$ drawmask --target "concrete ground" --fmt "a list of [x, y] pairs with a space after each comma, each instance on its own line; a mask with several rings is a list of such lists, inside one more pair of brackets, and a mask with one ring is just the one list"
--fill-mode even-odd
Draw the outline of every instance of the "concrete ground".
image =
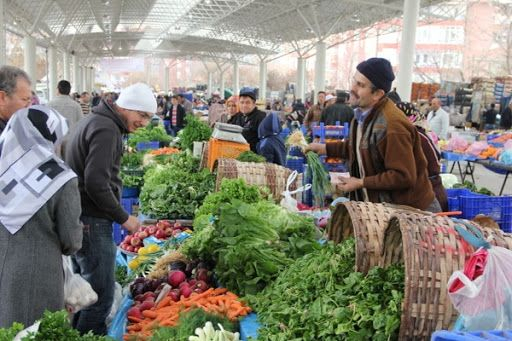
[[[492, 191], [496, 195], [498, 195], [502, 185], [505, 175], [499, 174], [487, 169], [483, 165], [472, 163], [475, 167], [473, 175], [475, 180], [475, 184], [478, 188], [485, 187]], [[512, 195], [512, 172], [508, 178], [502, 195]], [[456, 165], [452, 173], [460, 179], [459, 171]], [[465, 169], [465, 161], [460, 163], [463, 173]], [[449, 162], [447, 172], [452, 168], [452, 162]], [[466, 175], [466, 180], [472, 181], [471, 177], [468, 175]]]

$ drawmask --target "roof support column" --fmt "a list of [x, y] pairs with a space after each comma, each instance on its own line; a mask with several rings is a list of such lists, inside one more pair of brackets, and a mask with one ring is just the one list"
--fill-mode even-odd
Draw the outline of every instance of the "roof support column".
[[36, 63], [36, 39], [28, 35], [23, 38], [24, 58], [24, 69], [29, 76], [32, 82], [32, 88], [34, 88], [37, 82]]
[[235, 60], [233, 64], [233, 94], [238, 94], [239, 92], [240, 87], [239, 80], [239, 64], [237, 60]]
[[399, 69], [397, 83], [397, 91], [401, 98], [407, 101], [410, 101], [411, 93], [412, 79], [413, 65], [415, 46], [415, 42], [417, 22], [419, 15], [420, 0], [409, 0], [404, 2], [404, 10], [402, 34], [399, 57]]
[[303, 102], [305, 102], [305, 60], [303, 57], [299, 57], [298, 59], [297, 57], [297, 78], [296, 82], [295, 95], [296, 99], [302, 99]]
[[63, 78], [71, 83], [71, 58], [70, 54], [66, 51], [63, 51]]
[[0, 65], [4, 65], [7, 64], [6, 47], [6, 40], [5, 19], [5, 0], [0, 0]]
[[80, 72], [79, 59], [77, 55], [73, 55], [72, 57], [73, 69], [73, 84], [72, 82], [74, 92], [80, 93], [81, 89]]
[[212, 72], [208, 70], [207, 73], [207, 78], [208, 76], [207, 83], [207, 89], [208, 97], [211, 97], [214, 90], [213, 89], [213, 74]]
[[56, 97], [57, 93], [57, 51], [55, 47], [51, 45], [48, 49], [48, 60], [49, 68], [48, 72], [49, 86], [49, 99], [52, 100]]
[[224, 95], [225, 87], [224, 73], [225, 71], [223, 70], [221, 71], [220, 72], [220, 98], [223, 99], [225, 98], [225, 93]]
[[87, 71], [86, 73], [87, 67], [85, 66], [81, 66], [81, 87], [80, 87], [82, 92], [88, 90], [87, 87]]
[[266, 100], [267, 84], [267, 62], [264, 60], [260, 60], [259, 69], [259, 99], [264, 101]]
[[163, 89], [165, 94], [167, 95], [169, 90], [169, 75], [170, 69], [167, 65], [164, 70], [164, 80]]
[[95, 87], [95, 68], [92, 66], [91, 65], [90, 72], [90, 88], [91, 92], [94, 91]]
[[316, 98], [318, 91], [322, 91], [325, 90], [326, 68], [326, 44], [323, 40], [316, 43], [316, 54], [315, 71], [314, 94], [315, 98], [314, 99], [314, 103], [316, 103]]

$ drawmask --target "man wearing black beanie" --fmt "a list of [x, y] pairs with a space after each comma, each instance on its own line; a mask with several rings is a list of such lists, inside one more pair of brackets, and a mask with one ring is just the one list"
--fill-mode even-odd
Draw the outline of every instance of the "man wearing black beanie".
[[337, 188], [343, 192], [349, 193], [351, 200], [377, 202], [386, 202], [394, 204], [406, 205], [433, 212], [442, 211], [435, 196], [427, 174], [427, 162], [422, 150], [420, 137], [414, 127], [386, 95], [390, 91], [392, 83], [395, 78], [390, 62], [382, 58], [371, 58], [360, 63], [353, 78], [349, 103], [355, 107], [349, 139], [342, 141], [330, 142], [326, 144], [309, 144], [309, 150], [332, 157], [340, 157], [347, 160], [351, 177], [338, 179]]

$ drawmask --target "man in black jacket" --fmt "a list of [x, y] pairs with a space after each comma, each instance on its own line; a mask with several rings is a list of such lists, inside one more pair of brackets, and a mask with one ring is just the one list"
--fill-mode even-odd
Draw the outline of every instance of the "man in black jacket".
[[335, 103], [325, 108], [322, 114], [320, 121], [327, 125], [335, 125], [338, 121], [341, 126], [346, 122], [350, 123], [354, 115], [353, 109], [345, 103], [347, 96], [344, 92], [337, 95]]
[[168, 108], [168, 111], [164, 113], [164, 120], [169, 121], [169, 127], [170, 133], [175, 137], [179, 131], [185, 126], [185, 108], [179, 103], [179, 99], [178, 95], [171, 96], [171, 104]]
[[140, 228], [140, 221], [134, 216], [129, 215], [120, 204], [121, 190], [122, 184], [119, 175], [120, 162], [123, 151], [123, 135], [134, 131], [149, 124], [157, 108], [156, 100], [150, 88], [146, 84], [138, 83], [124, 89], [116, 102], [112, 105], [103, 99], [98, 106], [93, 108], [92, 113], [80, 121], [70, 139], [65, 152], [65, 160], [77, 175], [81, 199], [82, 213], [81, 220], [84, 225], [82, 248], [74, 257], [74, 263], [78, 267], [80, 275], [90, 283], [93, 289], [98, 295], [98, 302], [74, 315], [73, 326], [84, 334], [90, 330], [99, 335], [107, 334], [105, 320], [109, 313], [113, 302], [115, 279], [114, 275], [116, 250], [112, 235], [112, 223], [117, 222], [132, 234]]
[[242, 134], [246, 140], [250, 145], [250, 151], [257, 152], [256, 146], [259, 141], [258, 134], [258, 128], [262, 120], [266, 117], [266, 113], [261, 111], [257, 109], [256, 104], [256, 95], [253, 89], [249, 88], [241, 88], [239, 97], [239, 102], [240, 112], [243, 114], [244, 118], [240, 125], [244, 128]]

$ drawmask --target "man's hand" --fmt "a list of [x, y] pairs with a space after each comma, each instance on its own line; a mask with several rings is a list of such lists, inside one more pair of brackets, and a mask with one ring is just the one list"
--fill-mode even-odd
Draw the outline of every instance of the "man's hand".
[[351, 192], [359, 189], [364, 187], [363, 179], [361, 179], [353, 177], [341, 177], [341, 175], [338, 179], [339, 182], [336, 185], [337, 189], [343, 192]]
[[310, 143], [305, 149], [305, 153], [309, 152], [307, 151], [312, 151], [320, 155], [325, 155], [326, 153], [326, 146], [325, 144], [317, 143]]
[[128, 219], [121, 225], [131, 234], [132, 234], [136, 232], [140, 229], [141, 225], [140, 221], [134, 216], [132, 216], [130, 215]]

